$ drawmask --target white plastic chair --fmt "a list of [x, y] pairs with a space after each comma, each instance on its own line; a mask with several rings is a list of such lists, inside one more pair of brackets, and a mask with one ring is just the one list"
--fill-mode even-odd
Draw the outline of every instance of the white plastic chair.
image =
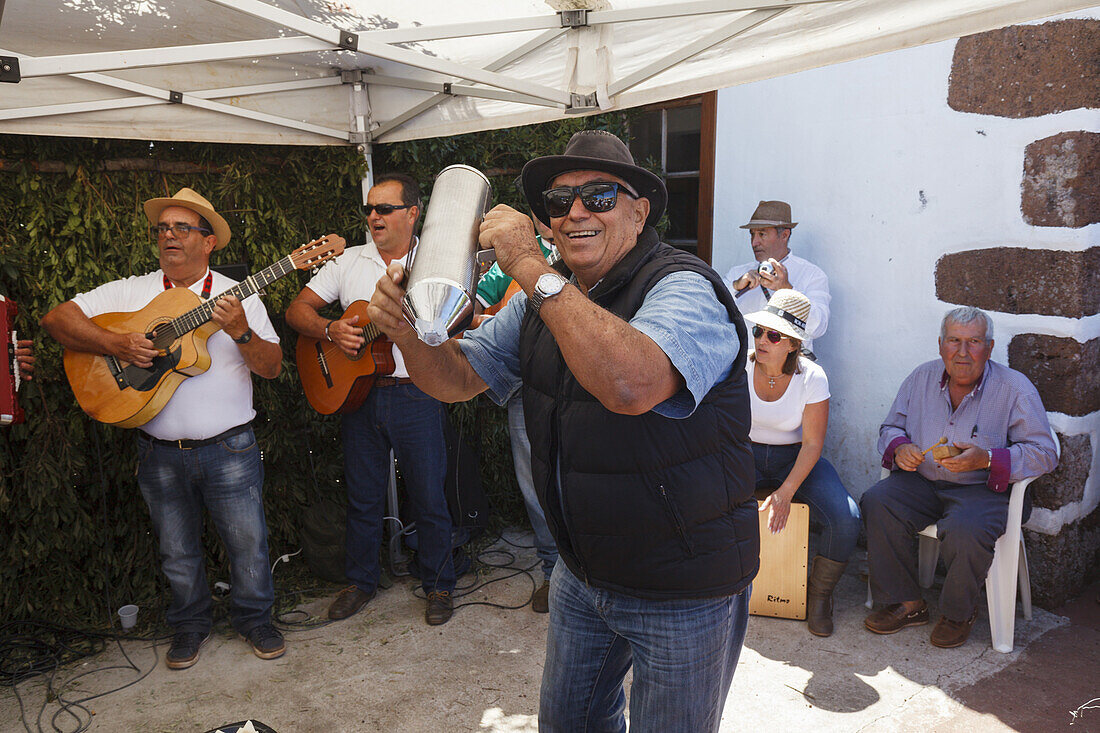
[[[1021, 525], [1023, 504], [1026, 490], [1036, 476], [1014, 482], [1010, 487], [1010, 499], [1005, 533], [996, 541], [993, 560], [985, 583], [993, 649], [1003, 654], [1013, 651], [1016, 591], [1018, 585], [1025, 619], [1031, 620], [1032, 612], [1029, 573]], [[936, 524], [932, 523], [918, 534], [918, 577], [920, 585], [926, 589], [932, 586], [939, 555], [939, 544]], [[1059, 458], [1060, 445], [1053, 427], [1051, 433]], [[872, 607], [871, 591], [868, 583], [867, 608]], [[881, 478], [888, 477], [890, 470], [883, 468]]]

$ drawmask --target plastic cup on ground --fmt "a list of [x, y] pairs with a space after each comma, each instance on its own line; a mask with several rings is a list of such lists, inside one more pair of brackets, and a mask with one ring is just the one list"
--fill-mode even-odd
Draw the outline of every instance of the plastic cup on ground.
[[136, 623], [136, 619], [139, 608], [137, 605], [128, 604], [119, 608], [118, 613], [121, 623], [122, 629], [127, 630], [132, 629]]

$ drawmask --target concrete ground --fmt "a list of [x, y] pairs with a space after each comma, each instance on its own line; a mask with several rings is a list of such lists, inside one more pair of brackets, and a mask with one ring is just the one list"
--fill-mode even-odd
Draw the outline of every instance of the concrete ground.
[[[116, 687], [151, 672], [132, 686], [87, 704], [93, 712], [90, 731], [204, 731], [252, 717], [281, 733], [325, 733], [374, 731], [535, 731], [548, 616], [481, 605], [462, 606], [447, 625], [429, 628], [423, 621], [424, 601], [413, 596], [411, 583], [399, 582], [348, 620], [288, 634], [288, 652], [276, 661], [260, 661], [240, 639], [222, 630], [203, 648], [198, 664], [186, 671], [169, 671], [163, 663], [165, 648], [134, 640], [121, 644], [141, 671], [109, 670], [84, 677], [64, 695], [70, 698]], [[1032, 621], [1017, 617], [1015, 652], [1005, 655], [992, 651], [984, 607], [968, 644], [955, 650], [939, 650], [927, 643], [931, 626], [911, 628], [887, 637], [874, 636], [863, 629], [865, 587], [853, 562], [838, 588], [836, 634], [824, 640], [810, 636], [802, 622], [752, 617], [722, 722], [721, 731], [1027, 731], [1100, 732], [1100, 586], [1094, 585], [1077, 601], [1053, 614], [1036, 608]], [[478, 589], [458, 601], [519, 605], [529, 599], [533, 580], [521, 574]], [[18, 703], [10, 687], [0, 687], [0, 733], [23, 731]], [[19, 685], [30, 729], [46, 695], [44, 681], [34, 680]], [[125, 663], [117, 645], [95, 658], [56, 675], [58, 683], [87, 670]], [[330, 598], [305, 603], [303, 610], [322, 617]], [[49, 702], [41, 729], [52, 730], [48, 721], [58, 705]], [[519, 565], [535, 565], [532, 551], [522, 551]], [[73, 720], [57, 718], [60, 730], [75, 730]], [[497, 570], [482, 580], [504, 577], [508, 572]]]

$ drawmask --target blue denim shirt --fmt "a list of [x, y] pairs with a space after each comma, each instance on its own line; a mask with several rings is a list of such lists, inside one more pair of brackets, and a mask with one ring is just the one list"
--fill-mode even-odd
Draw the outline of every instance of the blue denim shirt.
[[[740, 347], [735, 327], [709, 282], [700, 274], [689, 272], [675, 272], [661, 279], [647, 294], [641, 306], [630, 322], [633, 327], [650, 337], [662, 350], [685, 380], [685, 387], [676, 394], [654, 407], [653, 411], [665, 417], [682, 419], [690, 416], [711, 388], [728, 375]], [[478, 328], [467, 332], [458, 343], [473, 368], [489, 388], [488, 395], [502, 406], [521, 385], [519, 349], [520, 328], [527, 304], [526, 293], [520, 292], [495, 316], [487, 320]]]

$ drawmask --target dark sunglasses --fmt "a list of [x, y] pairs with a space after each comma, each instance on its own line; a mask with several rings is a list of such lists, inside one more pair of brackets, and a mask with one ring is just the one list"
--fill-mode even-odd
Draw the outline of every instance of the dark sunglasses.
[[155, 239], [165, 237], [170, 229], [176, 236], [181, 238], [186, 236], [192, 231], [197, 231], [206, 236], [214, 234], [211, 230], [204, 228], [190, 225], [183, 223], [172, 224], [174, 225], [163, 224], [159, 224], [148, 227], [151, 235]]
[[605, 213], [614, 209], [620, 189], [634, 199], [638, 196], [621, 184], [612, 182], [594, 182], [574, 187], [556, 187], [543, 192], [543, 201], [548, 216], [554, 218], [566, 216], [578, 195], [587, 210], [594, 213]]
[[767, 340], [773, 344], [777, 344], [782, 340], [790, 337], [775, 330], [769, 329], [765, 329], [757, 325], [752, 330], [753, 337], [758, 339], [766, 334]]
[[373, 211], [377, 211], [379, 215], [384, 216], [388, 215], [397, 210], [402, 210], [411, 208], [411, 205], [402, 205], [380, 204], [375, 205], [369, 204], [365, 204], [364, 209], [365, 213], [368, 217]]

